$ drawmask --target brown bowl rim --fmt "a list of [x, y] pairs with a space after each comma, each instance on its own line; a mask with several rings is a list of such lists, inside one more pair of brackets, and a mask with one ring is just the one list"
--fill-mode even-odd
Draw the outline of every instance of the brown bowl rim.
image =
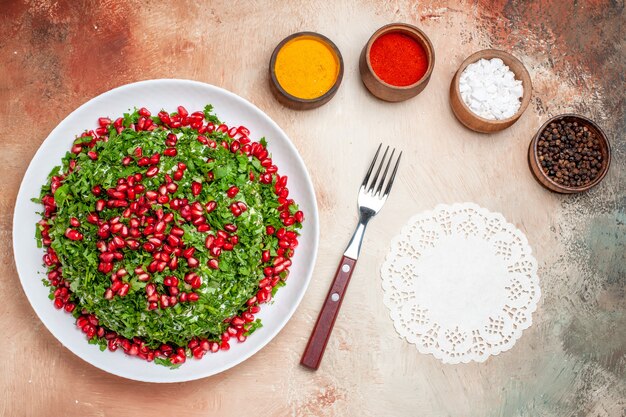
[[[606, 134], [599, 125], [588, 117], [573, 113], [564, 113], [549, 118], [538, 130], [532, 139], [530, 145], [532, 152], [532, 156], [536, 165], [540, 175], [556, 188], [562, 190], [567, 193], [577, 193], [586, 191], [592, 188], [601, 182], [608, 173], [612, 158], [611, 153], [611, 148], [610, 143]], [[538, 159], [538, 153], [537, 148], [538, 140], [542, 132], [546, 129], [548, 125], [561, 119], [572, 118], [577, 119], [585, 124], [591, 125], [600, 134], [600, 138], [606, 145], [606, 156], [602, 155], [606, 158], [606, 163], [597, 178], [592, 182], [580, 187], [570, 187], [559, 184], [552, 180], [543, 170]], [[531, 170], [535, 176], [537, 173], [531, 166]], [[549, 189], [541, 181], [537, 181], [545, 187]]]
[[[499, 49], [488, 48], [474, 52], [463, 61], [457, 70], [454, 77], [454, 91], [457, 96], [462, 107], [478, 120], [495, 126], [502, 125], [517, 121], [526, 110], [532, 97], [532, 79], [527, 69], [521, 60], [510, 53]], [[505, 55], [509, 60], [517, 61], [520, 65], [528, 79], [530, 89], [524, 87], [521, 105], [517, 112], [512, 116], [506, 119], [490, 119], [484, 118], [478, 115], [469, 108], [460, 95], [460, 76], [467, 66], [482, 59], [502, 58], [496, 55]], [[488, 58], [478, 56], [486, 53], [493, 54]], [[514, 70], [508, 67], [515, 73], [516, 77], [522, 78]]]
[[[310, 31], [303, 31], [294, 33], [284, 38], [275, 48], [271, 56], [269, 65], [270, 79], [279, 92], [288, 99], [296, 103], [307, 104], [314, 104], [324, 100], [329, 100], [337, 91], [343, 78], [344, 66], [343, 58], [337, 46], [327, 37], [319, 33]], [[339, 70], [336, 81], [333, 85], [327, 92], [320, 96], [312, 99], [303, 99], [292, 95], [285, 91], [276, 78], [275, 69], [276, 58], [278, 53], [286, 43], [296, 38], [306, 36], [318, 38], [326, 44], [331, 47], [337, 58], [339, 65]]]
[[[430, 39], [421, 29], [413, 25], [405, 23], [398, 22], [385, 25], [376, 30], [371, 36], [365, 46], [365, 59], [368, 70], [373, 75], [374, 79], [386, 87], [395, 90], [401, 91], [414, 89], [423, 83], [427, 83], [433, 71], [435, 63], [435, 55], [434, 48]], [[384, 34], [393, 32], [408, 32], [413, 35], [417, 34], [426, 48], [429, 59], [429, 64], [426, 73], [416, 82], [410, 85], [404, 86], [397, 86], [388, 83], [381, 79], [372, 68], [370, 58], [370, 53], [371, 47], [375, 41]]]

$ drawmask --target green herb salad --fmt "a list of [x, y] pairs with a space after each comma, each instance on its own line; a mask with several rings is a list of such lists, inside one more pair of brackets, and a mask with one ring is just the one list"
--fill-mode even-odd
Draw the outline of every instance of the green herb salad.
[[144, 107], [114, 120], [104, 117], [98, 119], [98, 127], [79, 136], [60, 164], [52, 171], [37, 200], [43, 205], [42, 220], [37, 224], [36, 239], [46, 250], [43, 259], [48, 271], [44, 284], [49, 285], [54, 306], [72, 314], [90, 342], [112, 351], [120, 349], [127, 354], [168, 366], [178, 366], [192, 356], [200, 360], [207, 352], [227, 350], [234, 341], [243, 342], [261, 323], [255, 316], [287, 278], [304, 215], [289, 195], [286, 176], [281, 176], [268, 151], [265, 139], [252, 142], [248, 129], [242, 126], [230, 127], [219, 121], [208, 104], [204, 110], [190, 113], [182, 105], [173, 114], [161, 110], [155, 117]]

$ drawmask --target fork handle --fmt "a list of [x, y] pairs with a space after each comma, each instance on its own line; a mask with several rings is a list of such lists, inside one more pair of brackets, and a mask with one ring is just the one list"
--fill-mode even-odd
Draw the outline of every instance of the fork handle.
[[333, 281], [328, 293], [323, 307], [319, 314], [314, 328], [300, 362], [304, 366], [316, 370], [319, 366], [345, 294], [357, 260], [346, 256], [343, 256], [337, 270]]

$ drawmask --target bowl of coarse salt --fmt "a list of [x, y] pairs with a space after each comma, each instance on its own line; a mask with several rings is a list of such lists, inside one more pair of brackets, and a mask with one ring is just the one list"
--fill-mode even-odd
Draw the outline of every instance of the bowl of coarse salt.
[[468, 128], [477, 132], [488, 133], [503, 130], [516, 122], [527, 108], [532, 94], [532, 83], [529, 73], [521, 62], [509, 53], [500, 50], [486, 49], [475, 53], [468, 57], [460, 66], [451, 82], [450, 91], [450, 102], [453, 112], [458, 120]]

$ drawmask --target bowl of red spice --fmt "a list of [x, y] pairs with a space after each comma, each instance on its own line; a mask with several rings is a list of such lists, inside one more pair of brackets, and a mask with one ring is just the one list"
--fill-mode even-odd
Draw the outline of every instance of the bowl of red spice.
[[588, 190], [601, 182], [608, 172], [611, 160], [611, 150], [607, 136], [597, 124], [586, 117], [574, 114], [563, 114], [554, 117], [545, 122], [531, 141], [528, 153], [529, 166], [534, 176], [541, 185], [552, 191], [565, 194], [579, 193]]
[[403, 101], [413, 97], [422, 92], [428, 83], [434, 67], [435, 57], [433, 45], [424, 32], [412, 25], [401, 23], [393, 23], [380, 28], [372, 35], [362, 51], [359, 64], [362, 80], [367, 89], [375, 96], [383, 100], [393, 102]]

